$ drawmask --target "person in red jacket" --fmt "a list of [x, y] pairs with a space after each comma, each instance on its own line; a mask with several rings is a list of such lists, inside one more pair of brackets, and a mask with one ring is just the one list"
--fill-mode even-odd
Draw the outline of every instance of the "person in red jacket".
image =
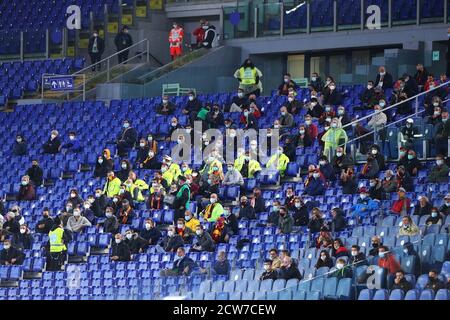
[[411, 204], [411, 200], [410, 199], [406, 197], [406, 193], [405, 189], [401, 187], [398, 191], [398, 195], [399, 199], [395, 201], [391, 209], [391, 212], [395, 214], [405, 215], [409, 212]]
[[203, 42], [205, 37], [205, 31], [208, 27], [209, 26], [205, 25], [205, 21], [206, 20], [202, 19], [200, 21], [200, 26], [193, 31], [193, 35], [195, 36], [196, 40], [196, 49], [201, 48]]
[[378, 250], [379, 259], [378, 260], [378, 266], [387, 270], [389, 274], [395, 275], [397, 271], [401, 270], [401, 266], [399, 262], [395, 259], [394, 255], [390, 252], [386, 246], [380, 246]]
[[173, 27], [170, 32], [169, 36], [170, 50], [170, 54], [173, 60], [182, 55], [182, 49], [184, 34], [184, 30], [177, 24], [179, 23], [173, 22]]

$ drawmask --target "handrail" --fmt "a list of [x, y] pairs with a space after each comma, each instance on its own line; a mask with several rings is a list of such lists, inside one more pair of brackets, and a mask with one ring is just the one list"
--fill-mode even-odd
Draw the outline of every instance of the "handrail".
[[379, 110], [378, 110], [373, 113], [363, 117], [357, 119], [341, 127], [343, 129], [351, 126], [363, 120], [368, 119], [374, 116], [375, 115], [391, 109], [406, 102], [416, 99], [420, 96], [424, 95], [430, 92], [450, 84], [450, 80], [430, 90], [422, 92], [416, 95], [406, 99], [404, 101], [398, 102], [386, 108]]

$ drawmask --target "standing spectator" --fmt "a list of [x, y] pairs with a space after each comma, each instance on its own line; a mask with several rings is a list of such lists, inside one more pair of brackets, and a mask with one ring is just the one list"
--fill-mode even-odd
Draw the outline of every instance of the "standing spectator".
[[67, 254], [67, 245], [72, 239], [70, 232], [67, 232], [63, 229], [62, 222], [58, 217], [56, 217], [53, 224], [52, 228], [48, 235], [49, 239], [45, 247], [47, 252], [47, 258], [46, 271], [60, 271], [65, 262]]
[[387, 72], [384, 66], [380, 66], [379, 68], [379, 72], [377, 75], [375, 82], [375, 87], [379, 87], [380, 88], [384, 91], [384, 90], [389, 89], [393, 87], [393, 78], [391, 74]]
[[410, 199], [406, 197], [406, 190], [403, 188], [399, 188], [398, 191], [398, 200], [395, 201], [392, 207], [391, 212], [395, 214], [406, 215], [407, 215], [410, 209], [411, 201]]
[[133, 42], [131, 35], [129, 33], [129, 29], [127, 25], [122, 26], [122, 31], [117, 34], [114, 41], [117, 49], [117, 52], [122, 52], [118, 54], [118, 60], [119, 64], [123, 64], [122, 63], [126, 64], [128, 59], [129, 50], [124, 50], [132, 46]]
[[405, 235], [409, 236], [413, 236], [419, 234], [420, 232], [419, 228], [417, 227], [413, 221], [410, 216], [403, 216], [402, 220], [402, 224], [399, 231], [399, 236], [405, 236]]
[[88, 47], [88, 52], [91, 60], [92, 68], [92, 72], [96, 72], [96, 69], [101, 70], [101, 63], [98, 63], [97, 65], [93, 65], [101, 61], [102, 54], [104, 53], [105, 45], [104, 41], [103, 39], [99, 37], [99, 33], [98, 30], [95, 30], [92, 36], [89, 40]]
[[340, 105], [342, 102], [342, 97], [341, 93], [336, 90], [336, 84], [333, 82], [329, 84], [328, 88], [329, 89], [324, 91], [324, 98], [323, 103], [326, 105], [334, 105], [332, 106]]
[[278, 88], [278, 95], [280, 95], [287, 96], [290, 88], [296, 90], [299, 88], [297, 84], [293, 81], [290, 74], [288, 73], [287, 73], [284, 75], [283, 82]]
[[53, 130], [52, 129], [50, 138], [47, 141], [43, 146], [43, 152], [49, 154], [58, 154], [61, 148], [61, 142], [58, 136], [59, 134], [57, 130]]
[[420, 89], [423, 89], [427, 81], [429, 73], [428, 72], [424, 67], [423, 64], [420, 63], [416, 65], [416, 73], [414, 77], [415, 80]]
[[331, 156], [335, 154], [336, 149], [341, 146], [345, 151], [346, 142], [347, 144], [348, 138], [346, 132], [342, 128], [342, 126], [337, 118], [333, 118], [331, 124], [331, 128], [323, 135], [321, 139], [324, 143], [323, 154], [327, 156], [327, 158], [331, 158]]
[[115, 240], [112, 245], [111, 250], [111, 260], [114, 261], [126, 262], [131, 260], [131, 254], [130, 249], [124, 241], [122, 235], [118, 232], [115, 236]]
[[254, 65], [250, 58], [245, 60], [245, 61], [238, 70], [235, 71], [234, 76], [240, 82], [239, 87], [243, 90], [245, 95], [249, 96], [250, 94], [254, 94], [258, 97], [262, 92], [262, 84], [260, 79], [263, 75], [261, 71]]
[[129, 150], [133, 148], [137, 141], [137, 136], [138, 138], [137, 132], [135, 128], [131, 126], [131, 124], [130, 120], [125, 120], [123, 123], [123, 129], [119, 135], [117, 139], [117, 152], [119, 157], [123, 158], [127, 156]]
[[205, 26], [205, 19], [202, 19], [201, 18], [199, 27], [196, 28], [192, 33], [196, 40], [195, 48], [197, 49], [201, 48], [205, 37], [205, 31], [208, 27], [209, 26]]
[[50, 216], [48, 207], [43, 208], [43, 212], [42, 219], [37, 222], [35, 230], [36, 233], [47, 234], [50, 232], [53, 225], [53, 220]]
[[174, 61], [179, 57], [182, 55], [183, 40], [184, 36], [184, 32], [183, 27], [179, 26], [177, 22], [174, 22], [172, 26], [173, 26], [169, 34], [170, 55], [172, 60], [173, 61]]
[[16, 137], [16, 141], [15, 142], [12, 150], [12, 154], [16, 156], [23, 156], [27, 154], [28, 153], [27, 148], [27, 143], [24, 138], [23, 135], [18, 134]]

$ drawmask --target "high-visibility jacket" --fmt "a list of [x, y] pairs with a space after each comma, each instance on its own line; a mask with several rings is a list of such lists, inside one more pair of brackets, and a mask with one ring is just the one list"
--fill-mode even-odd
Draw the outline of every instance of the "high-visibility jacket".
[[214, 172], [213, 168], [216, 167], [217, 167], [220, 172], [223, 170], [221, 161], [217, 160], [219, 159], [214, 159], [210, 164], [205, 166], [199, 173], [203, 175], [205, 172], [205, 170], [208, 170], [207, 173], [209, 175], [213, 173]]
[[54, 230], [49, 232], [50, 250], [51, 253], [55, 253], [60, 252], [67, 250], [67, 249], [63, 241], [63, 235], [64, 231], [63, 229], [58, 227]]
[[277, 155], [279, 154], [273, 154], [269, 160], [266, 165], [266, 169], [267, 168], [275, 167], [273, 168], [279, 171], [281, 176], [284, 176], [284, 173], [290, 160], [289, 159], [285, 154]]
[[[173, 177], [173, 180], [177, 181], [179, 176], [183, 174], [182, 173], [181, 169], [179, 165], [175, 163], [172, 163], [168, 169], [167, 171], [171, 173]], [[170, 183], [169, 184], [170, 186]]]
[[146, 200], [142, 194], [143, 189], [144, 190], [148, 190], [149, 189], [149, 185], [144, 181], [140, 179], [137, 179], [130, 187], [126, 187], [126, 189], [132, 196], [134, 201], [142, 202]]
[[247, 85], [252, 85], [256, 84], [256, 80], [257, 74], [256, 68], [248, 68], [242, 67], [239, 69], [240, 79], [242, 80], [242, 84]]
[[[252, 159], [249, 161], [248, 168], [248, 175], [247, 173], [248, 178], [254, 178], [254, 174], [258, 171], [260, 171], [262, 170], [260, 165], [258, 161]], [[234, 166], [240, 173], [241, 171], [245, 161], [245, 156], [243, 155], [236, 159], [234, 163]]]
[[120, 191], [121, 181], [119, 178], [116, 177], [112, 180], [108, 180], [105, 185], [103, 192], [108, 198], [112, 198], [117, 195], [118, 195]]
[[172, 172], [168, 170], [166, 171], [162, 174], [162, 177], [165, 181], [166, 179], [167, 184], [170, 186], [174, 180], [174, 176]]
[[182, 174], [184, 177], [188, 177], [187, 176], [192, 174], [193, 170], [192, 172], [192, 169], [188, 168], [183, 172], [182, 170]]

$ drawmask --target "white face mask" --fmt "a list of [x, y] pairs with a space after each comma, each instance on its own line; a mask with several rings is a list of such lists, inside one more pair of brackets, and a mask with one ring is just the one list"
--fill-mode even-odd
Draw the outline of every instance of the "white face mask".
[[140, 147], [143, 148], [145, 147], [145, 143], [140, 143]]
[[53, 139], [54, 139], [58, 136], [53, 134], [52, 134], [51, 137]]
[[196, 230], [196, 233], [199, 237], [202, 233], [202, 231], [200, 230]]
[[127, 163], [126, 165], [125, 163], [121, 165], [122, 170], [123, 169], [127, 169]]
[[241, 98], [245, 95], [244, 94], [239, 92], [238, 95], [239, 98]]
[[356, 255], [357, 257], [358, 252], [356, 251], [351, 251], [351, 255], [355, 257]]
[[116, 244], [120, 244], [121, 243], [121, 239], [115, 239]]
[[74, 211], [73, 214], [75, 217], [79, 217], [80, 216], [80, 212], [78, 211]]
[[167, 104], [168, 102], [168, 100], [164, 99], [162, 100], [163, 104]]
[[301, 203], [297, 202], [295, 202], [295, 206], [296, 208], [300, 208], [301, 207]]
[[74, 193], [72, 193], [70, 194], [71, 198], [75, 198], [76, 196], [76, 194]]
[[294, 98], [290, 97], [288, 99], [289, 102], [293, 102], [294, 100]]
[[264, 265], [264, 270], [266, 271], [270, 270], [270, 265]]
[[98, 159], [98, 163], [101, 164], [103, 163], [103, 159]]
[[210, 203], [213, 204], [217, 202], [217, 199], [215, 198], [210, 198]]
[[4, 249], [8, 250], [9, 248], [10, 250], [10, 245], [4, 245]]
[[184, 228], [183, 227], [183, 224], [177, 224], [177, 228], [180, 229]]
[[320, 177], [320, 174], [318, 173], [314, 173], [313, 175], [314, 179], [315, 177], [316, 179]]
[[107, 212], [106, 211], [105, 216], [108, 218], [112, 217], [112, 213], [111, 212]]
[[126, 238], [129, 240], [133, 238], [131, 237], [134, 236], [130, 233], [128, 234], [126, 234]]
[[342, 152], [338, 152], [336, 153], [337, 157], [340, 157], [344, 154]]
[[310, 124], [311, 126], [312, 121], [311, 120], [307, 120], [306, 119], [305, 124], [309, 126]]
[[194, 99], [194, 97], [193, 96], [189, 96], [188, 100], [189, 98], [189, 101], [193, 101]]
[[21, 234], [25, 234], [26, 233], [26, 229], [22, 228], [21, 227], [20, 232]]
[[334, 86], [330, 86], [330, 90], [335, 90], [337, 88]]
[[89, 204], [85, 204], [84, 207], [85, 209], [89, 209], [90, 207], [90, 205]]
[[336, 268], [340, 270], [341, 269], [344, 267], [344, 264], [340, 263], [338, 264], [336, 264]]
[[171, 230], [168, 231], [168, 236], [171, 237], [174, 235], [174, 232]]
[[150, 223], [146, 223], [145, 226], [146, 230], [147, 230], [151, 229], [151, 224]]

